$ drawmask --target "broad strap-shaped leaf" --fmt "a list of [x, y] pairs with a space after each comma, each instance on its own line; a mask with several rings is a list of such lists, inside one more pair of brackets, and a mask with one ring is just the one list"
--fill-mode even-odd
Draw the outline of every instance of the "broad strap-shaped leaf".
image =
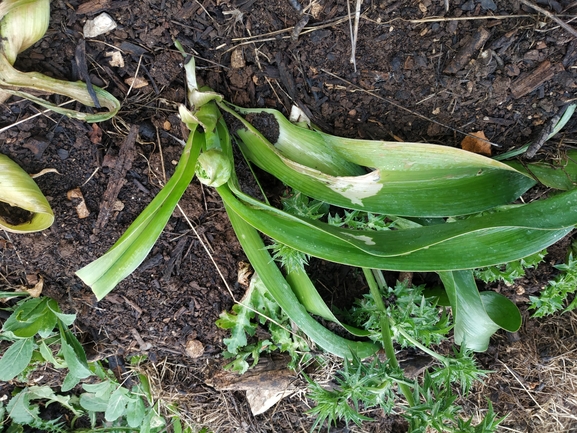
[[[369, 174], [354, 176], [333, 176], [314, 168], [314, 163], [309, 162], [305, 165], [287, 157], [277, 149], [254, 127], [234, 110], [221, 103], [220, 107], [233, 115], [241, 122], [230, 125], [241, 140], [240, 145], [245, 155], [257, 165], [293, 188], [309, 196], [341, 207], [385, 214], [404, 216], [427, 217], [451, 216], [475, 213], [513, 201], [536, 183], [532, 178], [502, 163], [462, 150], [439, 145], [344, 139], [308, 130], [306, 140], [316, 139], [320, 146], [327, 145], [342, 157], [343, 164], [349, 162], [375, 168]], [[302, 127], [291, 124], [286, 121], [276, 123], [281, 130], [288, 129], [297, 137]]]
[[355, 336], [364, 337], [368, 337], [371, 332], [354, 327], [341, 322], [330, 309], [320, 295], [307, 273], [303, 270], [294, 270], [287, 273], [286, 279], [301, 304], [311, 313], [338, 324]]
[[204, 134], [196, 130], [191, 132], [178, 164], [173, 175], [164, 187], [121, 237], [105, 255], [76, 272], [79, 277], [92, 289], [99, 301], [108, 293], [122, 280], [132, 273], [143, 261], [154, 245], [172, 214], [179, 200], [194, 176], [197, 158], [204, 143]]
[[292, 291], [279, 269], [274, 263], [259, 234], [254, 228], [243, 220], [232, 208], [228, 207], [226, 199], [225, 206], [228, 216], [246, 255], [264, 283], [272, 296], [292, 321], [313, 341], [325, 350], [343, 358], [352, 359], [353, 355], [362, 358], [372, 355], [379, 349], [371, 343], [350, 341], [338, 336], [322, 326], [311, 317]]
[[509, 161], [505, 163], [519, 171], [527, 174], [537, 179], [539, 182], [548, 187], [561, 190], [568, 190], [577, 187], [577, 150], [569, 150], [566, 154], [561, 156], [560, 159], [552, 162], [542, 161], [529, 163], [517, 161]]
[[452, 306], [454, 319], [454, 338], [456, 344], [461, 345], [478, 352], [485, 351], [488, 347], [490, 337], [499, 329], [503, 328], [510, 332], [518, 330], [521, 325], [521, 315], [516, 306], [506, 297], [494, 292], [485, 292], [479, 293], [472, 272], [468, 271], [444, 272], [439, 273]]
[[[320, 222], [291, 215], [253, 200], [246, 204], [236, 198], [227, 185], [217, 188], [229, 208], [258, 230], [284, 244], [313, 256], [336, 262], [354, 266], [403, 271], [431, 271], [469, 269], [503, 263], [522, 258], [539, 251], [557, 241], [571, 231], [577, 222], [577, 189], [548, 199], [496, 213], [450, 223], [393, 231], [370, 232], [366, 231], [349, 231], [347, 236], [337, 235], [346, 231]], [[374, 247], [372, 251], [380, 248], [382, 256], [367, 253], [367, 247]]]

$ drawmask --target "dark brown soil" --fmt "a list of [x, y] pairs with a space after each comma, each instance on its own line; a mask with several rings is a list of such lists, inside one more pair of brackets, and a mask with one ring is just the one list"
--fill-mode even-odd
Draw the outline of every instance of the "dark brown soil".
[[[64, 310], [78, 314], [77, 327], [93, 344], [92, 357], [146, 353], [153, 362], [168, 362], [178, 371], [166, 376], [167, 384], [201, 402], [210, 391], [240, 418], [237, 426], [223, 427], [221, 431], [295, 431], [311, 424], [301, 412], [305, 405], [279, 407], [274, 413], [252, 418], [241, 395], [221, 395], [203, 385], [206, 361], [219, 359], [226, 333], [214, 326], [219, 314], [243, 296], [243, 287], [236, 283], [239, 264], [245, 259], [217, 195], [194, 180], [181, 201], [182, 209], [212, 253], [213, 263], [179, 210], [175, 212], [161, 237], [142, 266], [99, 303], [74, 272], [104, 254], [160, 189], [161, 179], [170, 177], [182, 148], [177, 139], [184, 138], [176, 107], [185, 101], [183, 60], [172, 44], [177, 38], [195, 57], [200, 80], [240, 106], [277, 108], [287, 114], [296, 103], [325, 131], [346, 136], [388, 140], [421, 141], [457, 146], [467, 132], [484, 131], [497, 153], [529, 142], [574, 94], [577, 87], [577, 41], [571, 34], [516, 2], [451, 1], [448, 13], [441, 1], [364, 1], [356, 48], [356, 72], [350, 62], [351, 44], [346, 1], [316, 0], [307, 12], [312, 16], [297, 39], [292, 29], [302, 17], [288, 0], [163, 0], [99, 2], [109, 6], [95, 10], [96, 1], [53, 1], [50, 28], [43, 40], [17, 58], [18, 69], [39, 71], [63, 79], [75, 79], [72, 64], [84, 21], [105, 10], [119, 24], [116, 30], [85, 43], [92, 83], [105, 87], [123, 102], [118, 118], [100, 124], [102, 138], [92, 126], [50, 112], [5, 130], [0, 135], [0, 152], [16, 160], [29, 174], [53, 167], [61, 174], [47, 173], [36, 181], [51, 203], [57, 220], [49, 230], [31, 235], [0, 234], [0, 273], [8, 284], [26, 284], [30, 276], [41, 275], [45, 278], [44, 294], [56, 298]], [[96, 235], [94, 228], [111, 173], [110, 166], [131, 124], [140, 128], [133, 163], [118, 198], [124, 205]], [[5, 127], [39, 112], [36, 106], [13, 98], [0, 108], [0, 126]], [[66, 192], [80, 187], [91, 215], [81, 220]], [[548, 144], [550, 151], [575, 139], [576, 123], [571, 122], [562, 136]], [[192, 360], [184, 351], [187, 340], [199, 340], [205, 348], [203, 357]], [[550, 73], [532, 87], [525, 84], [539, 66]], [[125, 66], [110, 66], [108, 52], [121, 51]], [[149, 84], [132, 90], [126, 80], [137, 75]], [[534, 275], [534, 281], [547, 281], [551, 259], [541, 275]], [[394, 423], [381, 420], [379, 431], [392, 431]], [[568, 0], [556, 4], [572, 13], [576, 7]], [[417, 21], [437, 16], [460, 18], [456, 20]], [[494, 351], [505, 350], [507, 343], [500, 340]], [[231, 289], [230, 293], [216, 270], [215, 263]], [[475, 42], [480, 36], [486, 41], [477, 47]]]

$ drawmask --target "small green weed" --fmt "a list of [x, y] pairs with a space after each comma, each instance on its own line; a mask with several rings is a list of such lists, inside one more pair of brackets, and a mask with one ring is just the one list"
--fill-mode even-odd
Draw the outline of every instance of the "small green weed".
[[577, 308], [577, 296], [565, 307], [567, 298], [577, 291], [577, 261], [573, 257], [573, 253], [570, 253], [566, 264], [560, 264], [555, 266], [561, 273], [552, 281], [548, 284], [538, 297], [534, 296], [530, 296], [531, 305], [528, 308], [535, 310], [532, 317], [541, 317], [555, 313], [562, 310], [565, 312], [571, 311]]
[[500, 265], [477, 269], [473, 272], [476, 278], [485, 282], [490, 283], [498, 281], [502, 281], [509, 285], [513, 284], [515, 280], [524, 277], [527, 268], [533, 268], [543, 261], [543, 259], [547, 253], [547, 249], [541, 251], [519, 260]]
[[[235, 358], [225, 367], [241, 374], [257, 364], [261, 354], [276, 351], [287, 352], [291, 357], [290, 367], [296, 369], [301, 363], [306, 362], [312, 357], [307, 340], [299, 333], [291, 330], [292, 326], [288, 317], [268, 293], [258, 276], [253, 276], [250, 286], [241, 303], [233, 306], [232, 312], [223, 312], [216, 323], [219, 327], [230, 330], [231, 336], [223, 340], [228, 349], [223, 354], [225, 358]], [[250, 337], [254, 337], [258, 327], [265, 325], [271, 337], [248, 342]], [[252, 359], [250, 365], [248, 359]]]
[[[83, 347], [69, 328], [75, 320], [75, 315], [62, 313], [55, 300], [47, 297], [24, 299], [12, 307], [13, 311], [4, 324], [0, 333], [0, 339], [13, 342], [0, 359], [0, 381], [16, 380], [25, 384], [29, 375], [47, 363], [58, 369], [67, 369], [67, 374], [58, 393], [49, 386], [28, 386], [15, 388], [7, 404], [0, 402], [0, 432], [5, 426], [8, 432], [23, 432], [25, 426], [52, 433], [91, 431], [129, 431], [143, 433], [163, 432], [170, 424], [175, 431], [192, 431], [183, 427], [177, 412], [173, 411], [170, 420], [161, 415], [161, 403], [153, 399], [147, 377], [139, 374], [137, 384], [128, 389], [118, 382], [113, 373], [98, 362], [88, 362]], [[56, 402], [73, 416], [69, 419], [44, 420], [41, 415], [41, 409]], [[74, 428], [81, 417], [89, 420], [90, 428]], [[69, 393], [80, 381], [83, 393]]]

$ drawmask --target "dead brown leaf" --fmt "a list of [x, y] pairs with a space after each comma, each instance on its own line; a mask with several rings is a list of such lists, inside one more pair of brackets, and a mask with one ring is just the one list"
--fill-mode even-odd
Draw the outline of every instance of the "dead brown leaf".
[[462, 149], [471, 152], [487, 156], [491, 156], [491, 146], [486, 137], [483, 131], [477, 131], [479, 132], [474, 132], [467, 136], [462, 140], [461, 145]]
[[67, 192], [67, 198], [75, 204], [76, 204], [76, 210], [79, 218], [82, 219], [86, 218], [90, 215], [90, 211], [88, 209], [81, 191], [79, 187], [74, 189]]
[[96, 144], [100, 144], [102, 139], [102, 129], [95, 123], [94, 123], [90, 126], [92, 126], [92, 130], [89, 134], [89, 136], [91, 143]]

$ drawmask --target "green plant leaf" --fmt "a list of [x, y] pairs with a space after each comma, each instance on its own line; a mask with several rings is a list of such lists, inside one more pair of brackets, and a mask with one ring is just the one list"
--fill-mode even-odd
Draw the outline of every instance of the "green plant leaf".
[[62, 392], [67, 392], [73, 389], [80, 382], [81, 378], [75, 376], [70, 370], [62, 382], [61, 389]]
[[317, 315], [325, 319], [338, 324], [355, 336], [366, 337], [370, 335], [369, 331], [357, 328], [343, 323], [339, 321], [321, 297], [308, 275], [304, 270], [294, 270], [286, 274], [286, 279], [301, 304], [306, 308], [309, 313]]
[[43, 358], [48, 362], [52, 364], [55, 368], [59, 369], [66, 368], [66, 364], [57, 361], [53, 354], [51, 349], [48, 346], [44, 340], [43, 340], [39, 342], [39, 350]]
[[37, 419], [39, 419], [39, 409], [38, 405], [30, 405], [30, 395], [25, 388], [18, 393], [18, 394], [11, 398], [7, 405], [7, 411], [9, 416], [13, 422], [24, 425], [28, 425], [32, 423]]
[[116, 385], [112, 381], [107, 380], [98, 383], [90, 384], [86, 383], [82, 384], [82, 388], [86, 391], [93, 394], [98, 397], [108, 399], [111, 393], [116, 389]]
[[76, 272], [79, 277], [91, 288], [99, 301], [108, 293], [122, 280], [133, 272], [145, 258], [162, 232], [179, 200], [194, 176], [197, 158], [204, 143], [204, 134], [192, 131], [173, 175], [163, 188], [123, 235], [111, 248], [105, 255]]
[[482, 303], [487, 314], [491, 319], [495, 323], [500, 327], [510, 332], [515, 332], [520, 328], [522, 320], [520, 312], [516, 305], [508, 298], [501, 294], [491, 291], [484, 291], [479, 293]]
[[16, 337], [25, 338], [32, 337], [38, 333], [45, 337], [49, 335], [56, 325], [57, 318], [50, 310], [48, 306], [50, 302], [53, 306], [56, 302], [46, 296], [41, 298], [30, 298], [23, 301], [9, 317], [4, 324], [2, 329], [13, 333]]
[[120, 386], [111, 394], [105, 413], [105, 419], [110, 422], [114, 421], [125, 414], [127, 406], [131, 399], [128, 396], [129, 391], [121, 386]]
[[294, 323], [313, 341], [327, 351], [341, 357], [351, 359], [354, 353], [361, 359], [376, 353], [377, 347], [371, 343], [357, 342], [350, 341], [338, 336], [322, 326], [310, 316], [294, 294], [278, 268], [274, 263], [257, 231], [247, 223], [228, 206], [227, 200], [225, 200], [225, 208], [242, 247], [250, 261], [271, 295]]
[[439, 273], [448, 295], [453, 309], [454, 325], [454, 335], [455, 343], [475, 351], [486, 351], [490, 338], [498, 329], [503, 328], [511, 332], [518, 330], [521, 324], [521, 316], [516, 306], [507, 298], [496, 293], [480, 295], [471, 270], [464, 271], [444, 272]]
[[569, 190], [577, 187], [577, 150], [569, 150], [565, 155], [561, 155], [558, 159], [551, 162], [545, 161], [532, 162], [510, 161], [506, 162], [507, 165], [521, 172], [532, 176], [544, 185], [548, 187], [563, 190]]
[[27, 388], [27, 391], [30, 395], [32, 399], [41, 399], [48, 400], [48, 404], [53, 402], [57, 402], [61, 405], [65, 407], [72, 412], [76, 417], [82, 415], [82, 411], [79, 410], [71, 404], [71, 396], [57, 395], [54, 391], [50, 386], [31, 386]]
[[65, 339], [61, 339], [61, 351], [64, 358], [69, 369], [71, 375], [77, 378], [82, 379], [88, 377], [92, 375], [92, 373], [88, 367], [85, 362], [80, 359], [77, 354], [73, 347], [68, 344]]
[[85, 352], [81, 344], [73, 333], [61, 323], [59, 323], [59, 328], [61, 339], [61, 351], [67, 364], [71, 374], [80, 379], [88, 377], [92, 375], [92, 371], [89, 368]]
[[23, 371], [27, 367], [31, 360], [33, 351], [35, 345], [33, 339], [29, 338], [17, 340], [5, 352], [0, 360], [0, 381], [7, 381], [11, 380]]
[[532, 254], [543, 249], [562, 238], [571, 231], [577, 220], [577, 189], [550, 198], [498, 212], [448, 223], [403, 230], [377, 231], [356, 231], [331, 226], [321, 222], [291, 215], [242, 195], [247, 204], [238, 200], [226, 185], [217, 189], [229, 208], [258, 230], [278, 241], [307, 254], [335, 262], [361, 267], [405, 271], [431, 271], [468, 269], [509, 262]]
[[249, 288], [240, 302], [241, 305], [234, 305], [232, 308], [232, 313], [225, 311], [220, 314], [216, 324], [220, 328], [230, 330], [231, 336], [222, 340], [227, 347], [227, 351], [234, 355], [237, 355], [239, 349], [247, 345], [247, 334], [253, 336], [258, 325], [252, 321], [255, 315], [254, 311], [249, 308], [245, 308], [246, 303], [252, 307], [252, 295], [255, 290], [253, 281], [252, 279]]
[[105, 398], [106, 397], [99, 397], [92, 393], [83, 393], [80, 397], [80, 405], [88, 411], [97, 412], [105, 412], [108, 406], [109, 397]]
[[127, 422], [130, 427], [135, 428], [140, 427], [145, 416], [145, 406], [143, 400], [139, 396], [135, 396], [129, 400], [126, 409], [126, 416]]
[[311, 197], [345, 208], [392, 215], [425, 217], [434, 217], [469, 214], [478, 212], [513, 201], [536, 183], [532, 178], [500, 162], [455, 148], [430, 144], [356, 140], [332, 136], [314, 131], [305, 131], [312, 137], [299, 138], [302, 128], [291, 124], [275, 110], [242, 110], [252, 112], [265, 111], [285, 120], [278, 123], [282, 137], [283, 129], [289, 130], [284, 134], [295, 136], [293, 146], [298, 151], [301, 139], [327, 146], [339, 155], [343, 163], [350, 162], [376, 169], [368, 174], [356, 176], [332, 176], [313, 167], [313, 163], [307, 166], [286, 157], [246, 120], [223, 102], [218, 104], [223, 109], [233, 115], [243, 123], [232, 124], [233, 131], [241, 138], [240, 145], [244, 153], [250, 160], [288, 185]]

